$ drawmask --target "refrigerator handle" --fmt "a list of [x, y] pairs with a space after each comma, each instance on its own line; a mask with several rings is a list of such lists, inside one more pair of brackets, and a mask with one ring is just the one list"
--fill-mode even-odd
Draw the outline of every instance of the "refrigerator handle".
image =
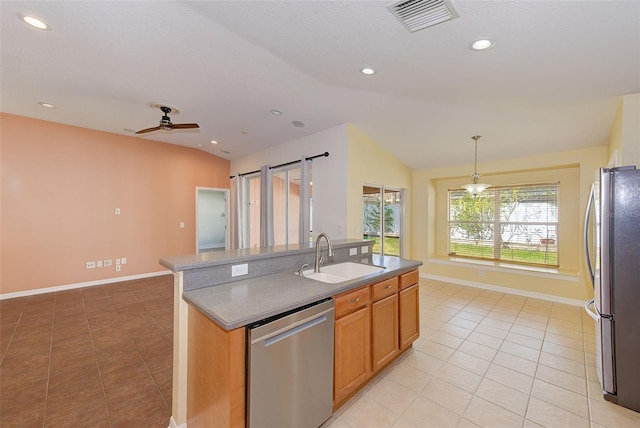
[[584, 227], [584, 243], [586, 263], [589, 272], [589, 276], [591, 280], [592, 285], [595, 286], [595, 279], [593, 267], [591, 258], [589, 242], [589, 234], [591, 222], [591, 213], [594, 199], [595, 195], [594, 188], [594, 184], [592, 184], [588, 201], [585, 214]]
[[597, 321], [598, 321], [600, 315], [590, 309], [590, 306], [594, 305], [595, 299], [591, 299], [591, 300], [585, 302], [584, 305], [585, 310], [590, 317]]

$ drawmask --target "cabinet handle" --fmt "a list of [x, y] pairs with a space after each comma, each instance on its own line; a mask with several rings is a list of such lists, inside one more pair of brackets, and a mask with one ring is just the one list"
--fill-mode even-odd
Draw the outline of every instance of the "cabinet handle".
[[360, 301], [360, 297], [356, 297], [356, 298], [351, 299], [347, 302], [352, 303], [356, 303]]
[[392, 285], [393, 284], [389, 284], [385, 286], [384, 289], [387, 290], [385, 289], [390, 289]]

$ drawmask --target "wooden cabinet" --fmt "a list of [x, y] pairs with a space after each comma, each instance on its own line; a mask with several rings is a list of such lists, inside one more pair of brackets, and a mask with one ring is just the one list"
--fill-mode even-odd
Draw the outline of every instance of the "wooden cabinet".
[[402, 351], [408, 348], [419, 335], [418, 284], [418, 269], [405, 274], [369, 285], [335, 296], [334, 389], [334, 410], [338, 407], [365, 384], [372, 376], [395, 359]]
[[399, 345], [401, 351], [410, 347], [413, 342], [419, 337], [420, 332], [419, 309], [419, 279], [418, 270], [413, 271], [400, 276], [399, 309]]
[[[334, 406], [360, 387], [371, 375], [371, 348], [370, 335], [371, 321], [369, 306], [364, 306], [354, 312], [349, 313], [335, 320], [334, 365]], [[357, 300], [357, 296], [351, 298]]]
[[372, 370], [374, 373], [378, 371], [395, 358], [399, 352], [398, 313], [398, 287], [399, 281], [397, 276], [371, 285], [373, 303], [371, 307], [372, 321]]
[[368, 285], [349, 292], [343, 293], [334, 297], [334, 302], [335, 304], [334, 311], [336, 319], [348, 313], [365, 306], [370, 302], [370, 289]]
[[398, 292], [398, 283], [399, 285], [398, 276], [393, 278], [389, 279], [376, 283], [371, 286], [372, 290], [372, 300], [375, 301]]
[[371, 308], [372, 318], [372, 369], [374, 373], [378, 371], [395, 358], [399, 352], [398, 308], [398, 295], [395, 293], [391, 295], [373, 303]]
[[190, 428], [218, 426], [243, 428], [245, 424], [245, 327], [226, 332], [193, 307], [188, 307], [188, 361], [183, 373], [187, 376], [187, 419]]

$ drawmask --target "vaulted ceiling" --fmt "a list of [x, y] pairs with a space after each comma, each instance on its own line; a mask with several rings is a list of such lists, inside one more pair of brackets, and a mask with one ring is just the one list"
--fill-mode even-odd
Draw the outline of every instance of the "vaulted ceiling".
[[[640, 92], [640, 1], [451, 1], [459, 17], [411, 34], [386, 8], [392, 1], [362, 1], [1, 1], [0, 108], [5, 112], [126, 135], [156, 125], [162, 114], [149, 106], [155, 103], [178, 107], [179, 114], [170, 115], [174, 123], [198, 122], [200, 130], [156, 132], [137, 137], [192, 147], [229, 159], [350, 122], [413, 169], [473, 163], [473, 135], [481, 135], [479, 162], [604, 145], [622, 95]], [[47, 31], [30, 28], [19, 17], [33, 14], [51, 26]], [[496, 46], [484, 51], [471, 51], [469, 44], [479, 38], [490, 38]], [[371, 66], [377, 74], [366, 76], [359, 70]], [[38, 102], [52, 103], [55, 109], [43, 108]]]

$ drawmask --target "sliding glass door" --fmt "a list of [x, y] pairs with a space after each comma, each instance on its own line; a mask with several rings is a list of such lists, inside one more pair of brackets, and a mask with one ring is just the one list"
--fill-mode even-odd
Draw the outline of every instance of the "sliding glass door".
[[261, 178], [259, 174], [253, 174], [243, 177], [243, 181], [242, 202], [244, 206], [243, 213], [242, 223], [244, 230], [242, 248], [251, 248], [260, 246], [260, 188]]
[[274, 172], [273, 176], [274, 238], [274, 245], [284, 245], [292, 243], [297, 243], [299, 240], [299, 223], [300, 201], [300, 167], [283, 169]]
[[[274, 245], [286, 245], [300, 242], [299, 236], [300, 232], [300, 202], [301, 192], [301, 165], [274, 168], [272, 178], [273, 200], [273, 229]], [[261, 177], [258, 173], [244, 176], [242, 181], [243, 207], [242, 221], [243, 233], [243, 239], [242, 248], [260, 247], [261, 217], [260, 205], [262, 197], [260, 193]], [[311, 200], [311, 185], [306, 193]]]
[[403, 211], [402, 198], [403, 191], [399, 189], [387, 188], [383, 186], [363, 186], [363, 239], [374, 241], [373, 252], [381, 255], [402, 256], [402, 215]]

